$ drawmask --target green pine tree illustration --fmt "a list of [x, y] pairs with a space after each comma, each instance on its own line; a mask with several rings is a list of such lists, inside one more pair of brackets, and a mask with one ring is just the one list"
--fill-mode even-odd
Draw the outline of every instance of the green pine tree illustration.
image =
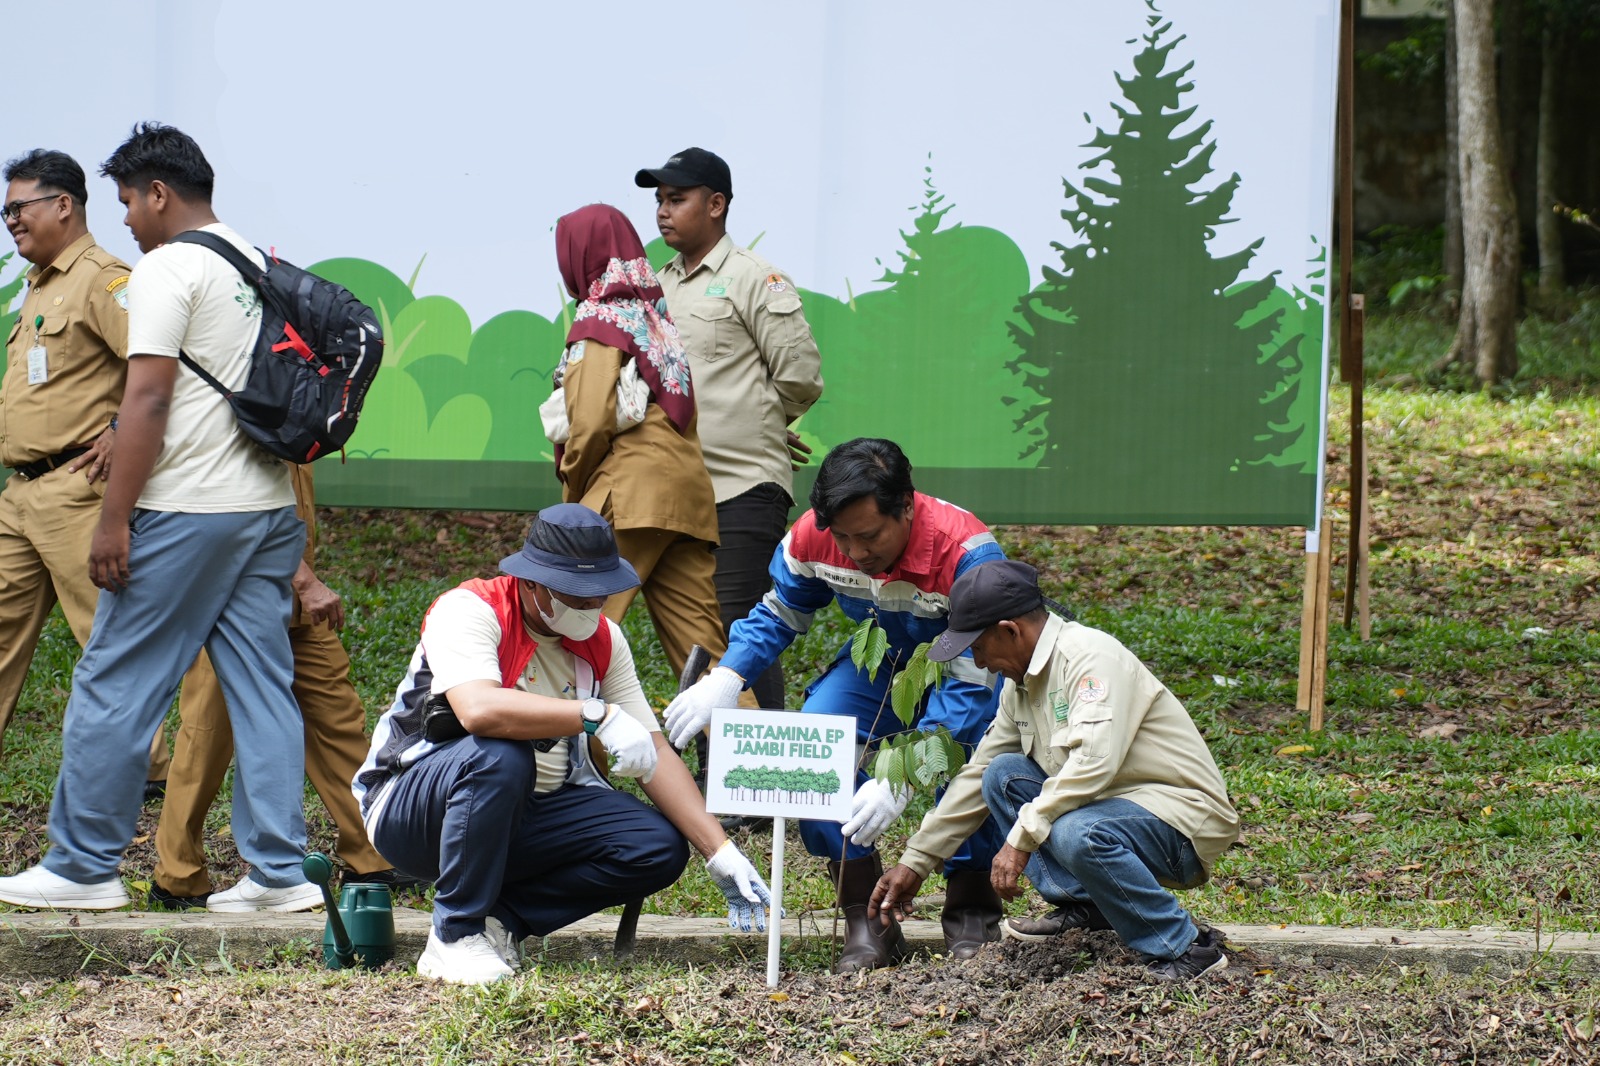
[[[1026, 257], [1011, 239], [993, 228], [951, 221], [952, 205], [934, 184], [932, 167], [927, 165], [911, 228], [899, 230], [902, 246], [877, 280], [888, 287], [853, 295], [845, 302], [806, 292], [806, 312], [824, 355], [827, 389], [801, 425], [829, 447], [866, 432], [912, 444], [911, 458], [918, 468], [1010, 468], [1036, 465], [1043, 433], [1041, 400], [1017, 362], [1015, 295], [1029, 281]], [[884, 403], [884, 387], [893, 383], [895, 402]]]
[[1205, 189], [1216, 147], [1210, 120], [1190, 124], [1197, 108], [1180, 106], [1193, 63], [1168, 69], [1173, 51], [1185, 39], [1148, 3], [1151, 13], [1131, 77], [1116, 77], [1125, 101], [1111, 105], [1119, 120], [1114, 132], [1099, 128], [1086, 146], [1098, 149], [1079, 185], [1062, 179], [1069, 206], [1060, 213], [1079, 239], [1072, 246], [1054, 241], [1063, 269], [1044, 268], [1044, 283], [1019, 301], [1022, 325], [1014, 329], [1023, 363], [1045, 372], [1034, 386], [1049, 399], [1045, 417], [1049, 444], [1043, 465], [1069, 472], [1068, 483], [1108, 488], [1140, 485], [1139, 496], [1160, 495], [1175, 504], [1205, 501], [1218, 511], [1218, 492], [1241, 498], [1250, 491], [1248, 465], [1284, 447], [1278, 437], [1291, 397], [1283, 387], [1286, 374], [1271, 348], [1277, 314], [1241, 327], [1241, 319], [1276, 288], [1272, 275], [1252, 281], [1241, 277], [1263, 241], [1229, 254], [1213, 255], [1207, 244], [1216, 238], [1242, 180], [1237, 173]]

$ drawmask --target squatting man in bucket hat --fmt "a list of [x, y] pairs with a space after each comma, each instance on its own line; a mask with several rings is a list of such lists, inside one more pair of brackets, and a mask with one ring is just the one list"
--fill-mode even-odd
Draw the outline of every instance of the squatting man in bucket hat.
[[[452, 983], [482, 985], [510, 976], [519, 965], [522, 938], [547, 934], [599, 910], [656, 892], [678, 880], [689, 858], [686, 839], [704, 856], [712, 879], [728, 899], [730, 927], [764, 930], [771, 893], [756, 870], [709, 814], [688, 770], [663, 738], [640, 684], [632, 654], [621, 629], [600, 613], [606, 597], [638, 585], [634, 569], [618, 553], [612, 530], [600, 515], [580, 504], [561, 504], [539, 512], [521, 551], [502, 559], [498, 578], [470, 580], [439, 597], [424, 617], [420, 640], [391, 707], [380, 719], [354, 787], [372, 843], [398, 870], [436, 882], [432, 929], [417, 972]], [[608, 785], [605, 761], [611, 775], [637, 778], [656, 809]]]
[[947, 662], [970, 647], [975, 663], [1006, 678], [994, 724], [907, 845], [900, 862], [879, 879], [868, 914], [884, 922], [908, 912], [925, 876], [991, 813], [1008, 837], [991, 866], [992, 885], [1007, 899], [1018, 896], [1023, 872], [1053, 909], [1042, 917], [1005, 919], [1001, 930], [1006, 939], [1044, 941], [1071, 929], [1114, 930], [1123, 942], [1146, 958], [1152, 978], [1180, 982], [1227, 967], [1221, 933], [1194, 922], [1168, 888], [1193, 888], [1208, 880], [1213, 863], [1238, 836], [1239, 821], [1208, 748], [1182, 704], [1113, 636], [1074, 621], [1067, 611], [1042, 596], [1033, 567], [1017, 561], [996, 561], [972, 569], [952, 585], [948, 630], [931, 646], [929, 659]]

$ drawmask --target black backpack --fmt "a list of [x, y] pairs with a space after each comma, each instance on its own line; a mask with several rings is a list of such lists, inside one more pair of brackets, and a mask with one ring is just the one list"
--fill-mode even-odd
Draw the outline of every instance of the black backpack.
[[259, 292], [262, 303], [261, 327], [246, 385], [233, 393], [183, 352], [179, 358], [228, 401], [244, 434], [275, 455], [301, 465], [342, 449], [354, 431], [362, 403], [381, 362], [384, 341], [374, 313], [346, 289], [265, 253], [266, 267], [261, 269], [232, 243], [213, 233], [195, 230], [178, 234], [169, 241], [197, 244], [220, 254]]

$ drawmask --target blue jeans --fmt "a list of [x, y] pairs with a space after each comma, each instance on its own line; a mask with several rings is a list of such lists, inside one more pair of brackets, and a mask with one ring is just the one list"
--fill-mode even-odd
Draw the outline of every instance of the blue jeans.
[[140, 816], [151, 743], [170, 707], [182, 677], [205, 647], [221, 684], [235, 738], [237, 763], [231, 827], [240, 854], [252, 867], [251, 878], [270, 888], [304, 884], [304, 723], [291, 690], [293, 667], [288, 631], [292, 603], [290, 582], [305, 549], [304, 526], [291, 507], [252, 512], [192, 513], [134, 510], [130, 523], [129, 582], [120, 592], [100, 592], [90, 638], [76, 667], [63, 729], [63, 756], [47, 825], [52, 846], [42, 862], [50, 871], [75, 882], [90, 883], [113, 878]]
[[[1207, 876], [1188, 837], [1131, 800], [1112, 798], [1091, 803], [1057, 818], [1044, 845], [1029, 860], [1024, 871], [1044, 899], [1056, 905], [1083, 901], [1096, 905], [1126, 945], [1152, 959], [1173, 959], [1185, 954], [1199, 933], [1189, 916], [1163, 884], [1189, 888], [1203, 883]], [[982, 784], [985, 801], [1006, 834], [1015, 825], [1020, 808], [1039, 796], [1047, 776], [1039, 765], [1020, 752], [997, 756], [985, 771]]]
[[[867, 745], [905, 730], [887, 702], [893, 672], [886, 661], [874, 682], [856, 668], [844, 649], [829, 669], [807, 688], [803, 712], [852, 716], [857, 720], [857, 745]], [[875, 853], [875, 847], [863, 847], [845, 842], [839, 822], [800, 820], [800, 834], [810, 854], [835, 860], [863, 858]], [[1005, 836], [990, 816], [943, 866], [946, 873], [961, 869], [987, 871]], [[987, 719], [971, 723], [968, 734], [956, 736], [970, 754], [989, 724]], [[872, 776], [861, 770], [856, 783], [858, 788]]]
[[390, 793], [372, 834], [372, 845], [399, 870], [435, 881], [433, 924], [440, 940], [450, 942], [483, 932], [485, 917], [496, 916], [516, 937], [542, 936], [605, 908], [647, 896], [675, 882], [687, 865], [689, 850], [683, 837], [662, 814], [630, 795], [603, 787], [568, 786], [535, 795], [535, 753], [531, 742], [468, 736], [425, 756], [385, 786]]

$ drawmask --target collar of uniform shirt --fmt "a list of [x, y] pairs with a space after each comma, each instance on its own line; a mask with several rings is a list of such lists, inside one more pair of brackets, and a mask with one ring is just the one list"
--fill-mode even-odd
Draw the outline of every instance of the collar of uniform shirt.
[[722, 268], [733, 247], [732, 238], [725, 233], [694, 270], [685, 272], [683, 267], [684, 257], [680, 251], [666, 267], [682, 275], [685, 280], [704, 270], [708, 270], [714, 274]]
[[65, 273], [90, 248], [95, 244], [92, 234], [86, 233], [62, 250], [52, 262], [43, 266], [34, 264], [27, 273], [30, 286], [36, 284], [36, 279], [47, 270], [52, 270], [58, 273]]
[[[907, 573], [928, 576], [932, 568], [934, 532], [932, 521], [919, 519], [918, 513], [914, 511], [911, 531], [905, 548], [900, 557], [885, 576], [887, 580], [893, 580]], [[917, 494], [914, 498], [914, 506], [918, 512], [926, 512], [921, 502], [927, 498]]]
[[1047, 669], [1058, 635], [1067, 622], [1048, 608], [1046, 623], [1041, 631], [1033, 653], [1019, 687], [1024, 691], [1028, 690], [1028, 681], [1043, 676]]

